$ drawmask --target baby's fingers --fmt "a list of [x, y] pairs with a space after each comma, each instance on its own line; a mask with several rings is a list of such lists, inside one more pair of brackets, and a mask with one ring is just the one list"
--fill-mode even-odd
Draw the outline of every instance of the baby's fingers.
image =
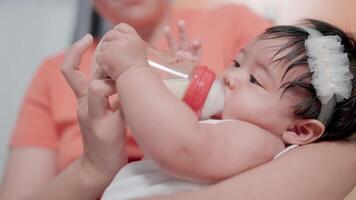
[[114, 97], [113, 95], [111, 99], [110, 97], [110, 107], [112, 111], [118, 111], [116, 110], [120, 109], [121, 105], [119, 100], [118, 95], [114, 95]]
[[198, 40], [194, 40], [192, 43], [191, 52], [193, 56], [193, 57], [198, 58], [200, 57], [201, 53], [201, 42]]
[[109, 96], [113, 95], [116, 91], [114, 82], [110, 79], [102, 79], [98, 80], [92, 80], [90, 83], [88, 93], [88, 111], [90, 116], [94, 118], [96, 118], [104, 116], [107, 112], [111, 111], [111, 107], [109, 101]]
[[168, 46], [171, 51], [176, 51], [178, 48], [176, 42], [174, 41], [170, 27], [165, 27], [164, 33]]
[[185, 21], [181, 20], [178, 22], [179, 38], [180, 42], [180, 46], [179, 49], [184, 50], [188, 50], [189, 48], [189, 42], [186, 29], [186, 25]]
[[81, 61], [81, 57], [86, 50], [92, 45], [93, 40], [92, 35], [88, 34], [83, 37], [83, 38], [72, 45], [72, 46], [67, 53], [65, 58], [61, 66], [61, 72], [77, 97], [78, 101], [82, 96], [85, 96], [87, 89], [87, 79], [83, 73], [79, 70], [79, 66]]

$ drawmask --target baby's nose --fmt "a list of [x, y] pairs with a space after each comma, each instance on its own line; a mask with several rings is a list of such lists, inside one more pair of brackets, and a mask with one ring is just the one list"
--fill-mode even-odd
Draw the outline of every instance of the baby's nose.
[[230, 89], [236, 89], [238, 87], [242, 86], [245, 81], [246, 83], [246, 74], [242, 71], [235, 71], [224, 75], [223, 77], [224, 85]]
[[236, 83], [237, 81], [235, 76], [230, 73], [223, 76], [224, 85], [230, 89], [232, 90], [235, 89], [237, 83]]

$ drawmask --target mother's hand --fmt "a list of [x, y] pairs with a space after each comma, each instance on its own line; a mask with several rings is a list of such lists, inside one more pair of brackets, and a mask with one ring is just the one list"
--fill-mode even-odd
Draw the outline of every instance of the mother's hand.
[[127, 155], [125, 151], [125, 136], [124, 132], [126, 125], [119, 106], [118, 100], [110, 103], [109, 97], [115, 93], [115, 84], [109, 79], [100, 79], [95, 77], [90, 81], [79, 69], [82, 54], [92, 45], [93, 40], [92, 36], [88, 34], [82, 39], [73, 45], [68, 52], [61, 68], [63, 75], [77, 97], [78, 103], [78, 118], [83, 139], [84, 153], [82, 160], [83, 167], [99, 177], [108, 177], [112, 178], [122, 166], [127, 163]]

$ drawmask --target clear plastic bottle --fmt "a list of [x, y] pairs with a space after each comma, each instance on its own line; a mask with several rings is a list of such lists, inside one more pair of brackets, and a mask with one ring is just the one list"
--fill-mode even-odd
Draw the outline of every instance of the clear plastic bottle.
[[224, 104], [224, 87], [222, 82], [216, 79], [215, 73], [206, 66], [197, 66], [197, 63], [192, 60], [182, 57], [178, 57], [170, 53], [160, 51], [149, 45], [147, 49], [148, 55], [148, 63], [157, 70], [167, 88], [177, 97], [181, 99], [189, 106], [190, 106], [200, 119], [208, 119], [214, 116], [221, 114]]

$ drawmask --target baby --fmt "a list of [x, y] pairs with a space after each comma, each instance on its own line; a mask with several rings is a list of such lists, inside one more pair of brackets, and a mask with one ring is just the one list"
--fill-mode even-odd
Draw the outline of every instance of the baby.
[[346, 139], [355, 131], [356, 125], [355, 120], [356, 94], [354, 77], [356, 72], [356, 41], [339, 29], [329, 24], [314, 20], [306, 20], [302, 26], [276, 26], [268, 29], [244, 49], [240, 53], [233, 66], [226, 70], [222, 78], [225, 86], [225, 102], [221, 120], [211, 120], [199, 122], [193, 111], [166, 88], [158, 76], [148, 65], [145, 44], [132, 27], [126, 24], [120, 24], [105, 35], [97, 52], [97, 60], [102, 69], [115, 83], [125, 118], [145, 156], [144, 160], [128, 164], [120, 171], [104, 194], [103, 199], [129, 199], [194, 189], [241, 173], [271, 160], [287, 148], [319, 141]]

